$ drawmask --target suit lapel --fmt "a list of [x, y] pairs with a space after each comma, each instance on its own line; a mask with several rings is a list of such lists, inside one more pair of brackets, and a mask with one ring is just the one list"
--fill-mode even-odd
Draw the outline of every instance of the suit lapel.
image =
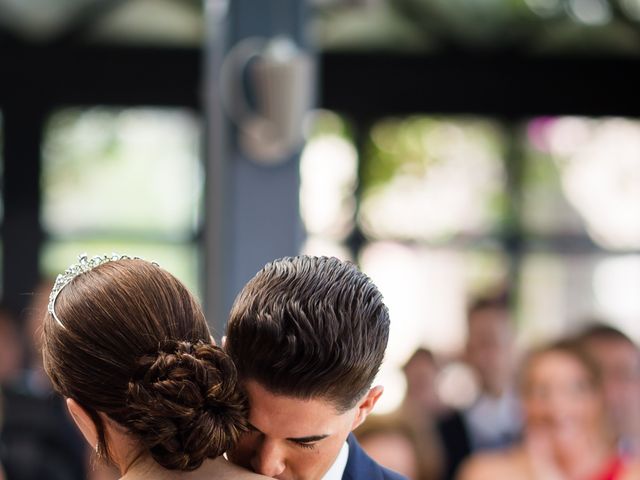
[[383, 478], [381, 470], [377, 464], [370, 459], [362, 449], [352, 434], [350, 434], [347, 440], [349, 445], [349, 458], [343, 476], [343, 480], [377, 480]]

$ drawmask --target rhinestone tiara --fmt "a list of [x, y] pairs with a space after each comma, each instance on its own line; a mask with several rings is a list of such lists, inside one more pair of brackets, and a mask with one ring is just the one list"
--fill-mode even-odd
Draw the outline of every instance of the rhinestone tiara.
[[[78, 256], [78, 263], [72, 265], [66, 269], [63, 273], [58, 275], [56, 279], [52, 290], [49, 297], [48, 311], [60, 326], [64, 328], [63, 324], [55, 313], [55, 303], [57, 298], [60, 293], [74, 278], [95, 268], [100, 265], [113, 261], [128, 259], [142, 259], [139, 257], [132, 257], [125, 255], [121, 255], [114, 253], [107, 255], [94, 256], [90, 258], [85, 253]], [[154, 266], [160, 266], [155, 262], [151, 262]]]

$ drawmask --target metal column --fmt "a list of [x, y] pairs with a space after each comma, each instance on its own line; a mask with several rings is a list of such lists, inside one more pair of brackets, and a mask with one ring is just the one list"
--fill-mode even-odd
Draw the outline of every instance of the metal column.
[[304, 48], [308, 47], [304, 35], [308, 6], [304, 0], [207, 0], [206, 7], [208, 37], [205, 52], [205, 78], [203, 89], [207, 116], [206, 161], [207, 176], [204, 278], [205, 292], [205, 307], [208, 319], [218, 337], [222, 334], [233, 299], [245, 283], [267, 262], [279, 257], [298, 254], [303, 238], [303, 233], [299, 213], [299, 151], [278, 166], [265, 166], [257, 164], [243, 155], [238, 146], [236, 128], [230, 120], [221, 103], [220, 70], [226, 54], [237, 42], [249, 37], [271, 38], [277, 35], [288, 35]]

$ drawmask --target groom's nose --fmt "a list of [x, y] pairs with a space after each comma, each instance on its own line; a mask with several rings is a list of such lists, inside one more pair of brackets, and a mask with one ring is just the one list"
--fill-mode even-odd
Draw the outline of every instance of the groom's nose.
[[251, 461], [251, 466], [255, 472], [270, 477], [276, 477], [284, 472], [285, 468], [284, 450], [278, 445], [276, 441], [264, 439], [258, 447]]

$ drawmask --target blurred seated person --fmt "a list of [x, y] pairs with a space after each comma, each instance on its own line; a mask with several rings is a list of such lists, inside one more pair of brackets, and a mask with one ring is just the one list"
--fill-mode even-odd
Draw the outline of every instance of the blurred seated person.
[[26, 368], [23, 374], [22, 387], [25, 391], [33, 395], [41, 397], [48, 397], [53, 392], [51, 384], [44, 370], [42, 356], [42, 328], [43, 322], [47, 309], [49, 294], [53, 286], [53, 282], [44, 280], [37, 285], [29, 305], [25, 311], [25, 334], [27, 345], [27, 363]]
[[44, 371], [41, 350], [41, 335], [42, 325], [47, 307], [52, 282], [43, 282], [36, 289], [26, 313], [24, 334], [28, 345], [27, 367], [21, 374], [19, 379], [3, 389], [2, 407], [4, 420], [0, 437], [2, 441], [1, 460], [9, 480], [85, 480], [89, 455], [82, 439], [72, 424], [63, 401], [58, 396], [54, 396], [51, 384]]
[[434, 420], [442, 416], [446, 411], [446, 406], [441, 402], [436, 389], [436, 380], [439, 373], [439, 367], [433, 354], [429, 349], [419, 348], [412, 355], [403, 367], [403, 372], [406, 382], [406, 394], [398, 413], [413, 422], [419, 422], [427, 428], [431, 428]]
[[640, 467], [623, 459], [616, 450], [615, 442], [608, 425], [600, 370], [597, 365], [576, 342], [562, 341], [533, 352], [524, 364], [521, 382], [521, 391], [525, 422], [523, 441], [517, 446], [501, 452], [487, 452], [473, 456], [461, 469], [458, 480], [628, 480], [640, 478]]
[[440, 478], [441, 464], [440, 449], [436, 437], [427, 433], [397, 414], [388, 415], [370, 415], [364, 423], [354, 433], [365, 452], [378, 463], [404, 476], [409, 480], [436, 480]]
[[[23, 358], [23, 344], [15, 321], [10, 311], [5, 306], [0, 306], [0, 385], [2, 388], [2, 393], [0, 400], [0, 406], [4, 407], [5, 401], [6, 390], [11, 388], [11, 385], [18, 381], [20, 377]], [[0, 480], [4, 480], [6, 478], [3, 467], [0, 464]], [[4, 416], [3, 412], [4, 408], [0, 408], [0, 426], [3, 425]], [[0, 451], [4, 449], [4, 444], [0, 444]]]
[[15, 321], [10, 311], [0, 304], [0, 385], [4, 386], [9, 385], [17, 381], [20, 378], [23, 359], [23, 344]]
[[506, 294], [493, 297], [479, 298], [472, 303], [467, 313], [467, 322], [468, 330], [465, 351], [465, 360], [475, 373], [479, 386], [479, 395], [470, 407], [462, 411], [456, 411], [441, 420], [438, 426], [446, 458], [445, 463], [445, 479], [454, 479], [456, 471], [464, 459], [472, 453], [492, 449], [507, 448], [519, 439], [522, 425], [519, 402], [514, 391], [513, 381], [515, 357], [515, 335]]
[[4, 424], [2, 428], [2, 462], [9, 480], [84, 480], [87, 460], [87, 452], [75, 431], [71, 430], [66, 410], [57, 397], [38, 397], [25, 392], [8, 389], [4, 391], [3, 405], [4, 413]]
[[605, 403], [612, 427], [617, 438], [620, 452], [629, 456], [640, 459], [640, 351], [637, 346], [629, 337], [619, 330], [599, 322], [588, 327], [580, 334], [579, 339], [583, 346], [599, 365], [602, 372]]

